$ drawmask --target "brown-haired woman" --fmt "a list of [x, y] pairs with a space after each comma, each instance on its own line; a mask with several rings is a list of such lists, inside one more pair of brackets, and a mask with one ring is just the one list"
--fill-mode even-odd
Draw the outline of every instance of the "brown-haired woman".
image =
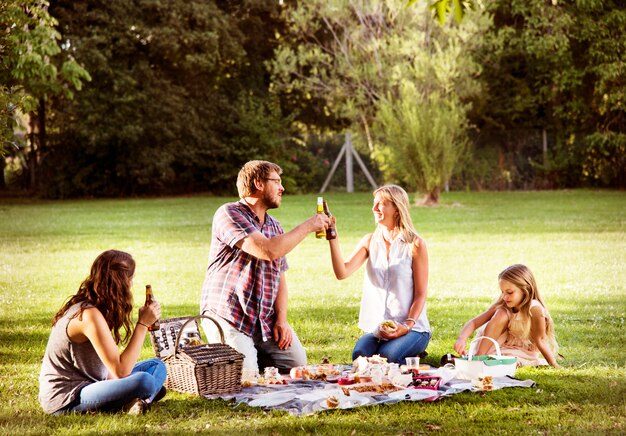
[[[165, 390], [163, 386], [166, 376], [166, 366], [158, 359], [151, 359], [137, 363], [147, 330], [160, 316], [160, 305], [156, 302], [140, 308], [137, 324], [134, 329], [130, 326], [133, 303], [131, 289], [135, 268], [135, 262], [130, 254], [115, 250], [108, 250], [99, 255], [92, 265], [90, 274], [80, 286], [78, 292], [65, 303], [52, 320], [52, 329], [41, 368], [39, 400], [45, 412], [52, 414], [98, 410], [108, 411], [128, 410], [131, 414], [143, 413], [151, 403], [163, 397]], [[120, 353], [117, 345], [127, 342], [126, 348]]]

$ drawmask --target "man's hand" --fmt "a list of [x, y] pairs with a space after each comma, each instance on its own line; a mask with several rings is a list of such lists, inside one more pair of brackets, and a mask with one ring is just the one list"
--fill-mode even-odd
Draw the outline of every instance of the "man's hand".
[[317, 213], [307, 220], [307, 222], [309, 225], [309, 232], [325, 231], [329, 227], [330, 223], [330, 218], [325, 214], [321, 213]]
[[287, 321], [277, 321], [274, 326], [273, 331], [274, 339], [280, 349], [284, 350], [291, 346], [293, 338], [293, 331], [291, 327]]

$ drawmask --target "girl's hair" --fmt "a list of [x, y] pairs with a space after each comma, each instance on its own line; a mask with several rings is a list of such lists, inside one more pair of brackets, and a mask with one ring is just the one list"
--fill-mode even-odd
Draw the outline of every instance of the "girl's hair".
[[[559, 352], [555, 337], [553, 322], [540, 294], [533, 274], [527, 266], [520, 264], [515, 264], [508, 267], [499, 274], [498, 280], [505, 280], [511, 283], [520, 289], [523, 294], [523, 298], [518, 308], [524, 322], [524, 331], [530, 332], [530, 324], [531, 314], [530, 309], [532, 300], [538, 300], [545, 310], [546, 318], [546, 336], [549, 344], [555, 353]], [[506, 306], [501, 295], [497, 302], [498, 306], [502, 307]]]
[[[76, 294], [71, 297], [56, 314], [51, 322], [53, 326], [60, 319], [71, 306], [81, 302], [81, 307], [75, 316], [81, 319], [83, 311], [87, 306], [94, 306], [101, 312], [111, 330], [116, 344], [126, 342], [129, 337], [131, 326], [131, 316], [133, 305], [132, 294], [130, 290], [135, 269], [135, 262], [130, 254], [115, 250], [108, 250], [99, 255], [92, 265], [90, 274], [81, 284]], [[125, 333], [123, 337], [119, 332], [123, 326]]]
[[240, 169], [236, 183], [240, 199], [254, 194], [257, 190], [255, 185], [255, 181], [260, 180], [267, 180], [273, 170], [280, 176], [282, 173], [281, 167], [271, 162], [259, 160], [254, 160], [248, 162]]
[[396, 219], [396, 223], [395, 231], [403, 235], [407, 243], [413, 243], [418, 237], [417, 231], [415, 229], [409, 211], [409, 197], [406, 191], [401, 186], [391, 185], [385, 185], [375, 190], [372, 194], [375, 196], [379, 194], [386, 200], [391, 201], [398, 210], [398, 215]]

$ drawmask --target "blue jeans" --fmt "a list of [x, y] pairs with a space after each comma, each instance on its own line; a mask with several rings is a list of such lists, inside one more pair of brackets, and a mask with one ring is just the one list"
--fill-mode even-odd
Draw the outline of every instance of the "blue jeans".
[[118, 411], [131, 401], [138, 398], [151, 402], [162, 387], [166, 379], [167, 371], [164, 363], [159, 358], [153, 358], [137, 363], [129, 376], [119, 379], [106, 380], [92, 383], [82, 388], [76, 400], [68, 406], [55, 413], [60, 414], [70, 412], [84, 412], [93, 410], [108, 411]]
[[393, 340], [385, 341], [380, 340], [371, 333], [364, 334], [357, 342], [352, 353], [352, 361], [361, 356], [370, 357], [377, 354], [387, 358], [388, 362], [392, 362], [404, 364], [406, 357], [419, 355], [425, 350], [429, 342], [431, 336], [429, 332], [424, 332], [410, 331], [409, 333]]

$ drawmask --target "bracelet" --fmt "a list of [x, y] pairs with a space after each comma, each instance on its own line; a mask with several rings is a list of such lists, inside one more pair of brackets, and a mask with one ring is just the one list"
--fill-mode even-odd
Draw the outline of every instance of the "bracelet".
[[142, 325], [146, 327], [148, 330], [149, 326], [139, 321], [137, 321], [138, 326], [139, 325]]
[[412, 321], [415, 325], [416, 323], [416, 319], [409, 317], [405, 319], [405, 322], [410, 321]]

